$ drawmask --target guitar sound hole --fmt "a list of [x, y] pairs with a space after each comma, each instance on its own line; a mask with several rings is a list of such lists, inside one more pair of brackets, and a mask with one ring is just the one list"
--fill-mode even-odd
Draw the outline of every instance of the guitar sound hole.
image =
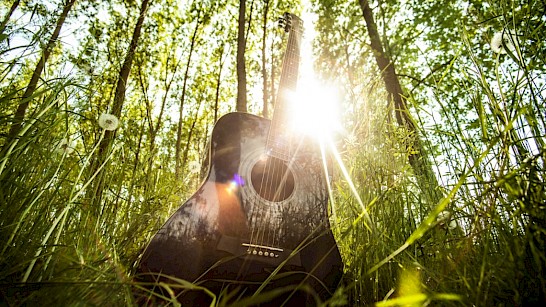
[[257, 162], [254, 166], [251, 173], [251, 178], [252, 184], [257, 193], [264, 199], [274, 202], [279, 202], [285, 200], [293, 193], [294, 187], [294, 176], [283, 160], [272, 157], [267, 157], [269, 158]]

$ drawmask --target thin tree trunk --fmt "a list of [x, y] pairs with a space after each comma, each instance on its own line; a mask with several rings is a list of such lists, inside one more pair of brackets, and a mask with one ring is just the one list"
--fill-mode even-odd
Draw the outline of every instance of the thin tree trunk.
[[[136, 49], [138, 45], [138, 41], [140, 38], [140, 34], [148, 8], [149, 0], [142, 0], [142, 3], [140, 7], [140, 11], [130, 44], [124, 59], [119, 75], [114, 96], [114, 102], [112, 105], [112, 114], [119, 118], [121, 115], [121, 111], [125, 102], [125, 93], [127, 89], [127, 83], [133, 62]], [[110, 146], [115, 135], [115, 131], [106, 131], [103, 140], [100, 145], [100, 152], [105, 152], [108, 147]]]
[[[159, 115], [155, 126], [154, 128], [152, 124], [151, 113], [150, 111], [150, 139], [149, 148], [151, 157], [149, 162], [151, 163], [154, 156], [155, 144], [155, 140], [160, 129], [162, 125], [162, 120], [164, 112], [166, 105], [166, 101], [171, 87], [174, 80], [174, 77], [178, 69], [180, 61], [175, 59], [176, 63], [174, 69], [172, 78], [168, 81], [167, 71], [165, 77], [165, 92], [163, 96]], [[167, 58], [167, 67], [169, 62], [169, 58]]]
[[0, 24], [0, 35], [4, 32], [5, 28], [13, 13], [16, 9], [20, 3], [20, 0], [16, 0], [12, 5], [10, 8], [10, 9], [6, 14], [4, 18]]
[[160, 110], [155, 126], [153, 125], [152, 112], [152, 107], [150, 106], [150, 111], [148, 111], [150, 131], [148, 148], [149, 153], [147, 158], [147, 162], [145, 172], [146, 183], [144, 187], [143, 195], [148, 195], [148, 191], [154, 191], [157, 180], [156, 181], [158, 173], [153, 174], [153, 164], [156, 158], [156, 151], [155, 153], [157, 135], [161, 128], [163, 123], [163, 117], [169, 93], [181, 62], [180, 58], [178, 59], [173, 56], [175, 62], [170, 81], [169, 76], [168, 68], [170, 60], [170, 56], [167, 57], [164, 84], [165, 91], [162, 98]]
[[[210, 125], [206, 124], [205, 127], [205, 131], [203, 134], [204, 137], [201, 138], [202, 141], [200, 146], [199, 147], [199, 157], [200, 157], [203, 164], [207, 163], [206, 162], [202, 160], [207, 160], [205, 154], [208, 148], [209, 135], [209, 131], [211, 127]], [[202, 165], [202, 170], [203, 172], [203, 167], [204, 165]]]
[[[215, 100], [214, 109], [214, 119], [213, 124], [215, 124], [218, 118], [219, 99], [220, 91], [221, 79], [221, 75], [224, 63], [224, 58], [223, 58], [225, 46], [225, 44], [221, 47], [220, 51], [219, 62], [219, 69], [216, 82]], [[228, 49], [228, 54], [229, 52], [229, 47]]]
[[[149, 4], [149, 0], [143, 0], [141, 6], [138, 19], [134, 29], [131, 41], [123, 63], [119, 74], [116, 86], [111, 113], [112, 114], [119, 118], [123, 107], [128, 79], [130, 73], [135, 52], [138, 45], [142, 27], [145, 17], [147, 9]], [[99, 151], [95, 160], [95, 162], [91, 168], [91, 176], [95, 173], [106, 159], [113, 140], [115, 136], [116, 130], [112, 131], [105, 131], [104, 137], [99, 146]], [[97, 202], [102, 198], [103, 180], [104, 171], [97, 175], [93, 196]]]
[[[142, 147], [142, 142], [144, 134], [144, 122], [140, 128], [139, 139], [135, 155], [135, 159], [134, 161], [130, 183], [130, 184], [128, 191], [128, 195], [129, 195], [127, 202], [128, 202], [127, 207], [130, 208], [132, 203], [133, 198], [132, 196], [135, 183], [137, 180], [135, 179], [137, 175], [137, 170], [140, 163], [140, 154]], [[119, 199], [119, 193], [117, 198]]]
[[36, 89], [42, 72], [47, 61], [59, 36], [61, 29], [70, 10], [74, 4], [76, 0], [68, 0], [63, 6], [63, 10], [56, 24], [55, 30], [44, 48], [42, 55], [37, 64], [34, 70], [29, 83], [26, 88], [26, 89], [22, 96], [21, 101], [15, 113], [13, 122], [8, 133], [8, 138], [6, 144], [7, 144], [16, 137], [20, 130], [32, 96]]
[[145, 117], [149, 131], [153, 131], [153, 127], [152, 112], [153, 112], [150, 100], [148, 96], [148, 92], [149, 86], [145, 82], [145, 77], [143, 73], [143, 65], [142, 60], [137, 59], [137, 71], [136, 69], [138, 83], [140, 87], [146, 109], [146, 115]]
[[237, 53], [237, 76], [238, 84], [237, 97], [236, 110], [240, 112], [247, 112], [246, 89], [246, 76], [245, 53], [246, 46], [245, 29], [245, 20], [246, 4], [246, 0], [240, 0], [239, 10], [238, 25]]
[[186, 166], [189, 149], [189, 148], [193, 134], [194, 129], [198, 118], [199, 112], [200, 109], [202, 104], [202, 99], [199, 103], [199, 105], [196, 112], [191, 126], [188, 132], [188, 135], [184, 152], [182, 163], [182, 167]]
[[133, 60], [140, 36], [142, 27], [145, 17], [147, 9], [149, 4], [149, 0], [143, 0], [141, 6], [138, 19], [133, 34], [132, 39], [130, 43], [129, 48], [122, 65], [116, 87], [113, 105], [112, 108], [112, 114], [118, 117], [121, 117], [121, 112], [125, 99], [126, 90], [128, 79], [131, 69]]
[[[124, 104], [127, 84], [133, 61], [135, 52], [137, 47], [146, 13], [149, 4], [149, 0], [143, 0], [141, 6], [138, 19], [137, 20], [130, 44], [120, 71], [116, 86], [113, 103], [111, 111], [112, 114], [119, 118]], [[99, 147], [100, 152], [104, 153], [111, 144], [116, 130], [112, 131], [106, 131], [105, 136]]]
[[181, 171], [181, 151], [183, 119], [183, 111], [186, 95], [187, 82], [189, 77], [189, 70], [192, 56], [194, 49], [198, 30], [201, 23], [200, 16], [201, 11], [198, 11], [196, 25], [194, 31], [192, 35], [190, 48], [188, 57], [186, 65], [186, 70], [184, 76], [183, 84], [181, 101], [180, 102], [179, 119], [177, 131], [177, 136], [175, 156], [175, 178], [178, 179], [180, 175]]
[[413, 136], [413, 140], [406, 145], [409, 149], [408, 160], [413, 169], [422, 190], [429, 198], [430, 202], [435, 203], [439, 202], [442, 197], [442, 193], [439, 189], [437, 180], [429, 162], [423, 146], [420, 142], [418, 132], [408, 110], [405, 96], [396, 73], [394, 65], [384, 51], [373, 15], [368, 0], [358, 0], [367, 26], [368, 33], [371, 41], [371, 47], [379, 69], [382, 73], [383, 80], [390, 99], [394, 102], [395, 110], [395, 115], [398, 125], [405, 127]]
[[268, 84], [266, 64], [266, 51], [267, 45], [266, 47], [267, 33], [267, 20], [270, 0], [264, 0], [265, 3], [262, 28], [263, 32], [262, 39], [262, 68], [263, 90], [263, 109], [262, 113], [263, 117], [268, 118], [269, 116], [268, 104], [269, 100]]
[[214, 108], [213, 124], [217, 123], [218, 115], [219, 97], [220, 93], [221, 75], [223, 62], [220, 60], [220, 65], [218, 74], [216, 82], [215, 99]]
[[245, 43], [247, 38], [249, 37], [249, 33], [251, 29], [252, 25], [252, 21], [254, 6], [254, 0], [252, 0], [250, 4], [250, 10], [248, 18], [248, 20], [245, 20], [245, 23], [247, 23], [246, 31], [245, 36]]

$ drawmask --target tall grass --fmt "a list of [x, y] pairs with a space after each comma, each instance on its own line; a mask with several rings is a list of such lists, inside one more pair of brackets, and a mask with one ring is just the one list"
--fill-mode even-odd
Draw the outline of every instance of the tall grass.
[[[348, 118], [359, 125], [353, 128], [357, 141], [346, 146], [344, 154], [346, 164], [372, 219], [372, 229], [366, 225], [358, 205], [341, 179], [336, 192], [338, 236], [347, 267], [347, 286], [354, 305], [366, 305], [380, 301], [379, 307], [406, 304], [473, 305], [480, 306], [503, 305], [527, 305], [544, 303], [546, 289], [545, 222], [544, 161], [545, 111], [543, 95], [545, 91], [544, 69], [546, 64], [529, 43], [536, 40], [533, 32], [518, 28], [506, 53], [497, 54], [489, 50], [485, 56], [493, 60], [484, 61], [484, 54], [476, 54], [478, 41], [465, 32], [460, 35], [464, 45], [461, 55], [441, 74], [459, 81], [451, 83], [448, 94], [440, 79], [429, 96], [428, 110], [417, 112], [421, 136], [429, 143], [428, 154], [433, 154], [438, 179], [443, 183], [445, 199], [430, 207], [416, 183], [407, 162], [408, 151], [401, 146], [409, 135], [391, 124], [392, 120], [380, 106], [359, 104], [360, 109]], [[360, 97], [358, 101], [384, 101], [379, 97]], [[468, 98], [449, 99], [453, 92]], [[413, 106], [420, 105], [410, 97]], [[467, 105], [453, 104], [462, 101]]]
[[[74, 112], [72, 105], [74, 96], [85, 88], [66, 80], [57, 80], [46, 85], [33, 98], [33, 109], [18, 137], [8, 143], [4, 140], [0, 168], [0, 243], [0, 260], [1, 300], [10, 305], [33, 304], [55, 305], [104, 304], [124, 305], [132, 303], [131, 273], [140, 251], [179, 199], [188, 191], [173, 182], [173, 174], [156, 166], [167, 157], [158, 155], [148, 170], [134, 174], [135, 165], [148, 165], [145, 155], [140, 161], [135, 160], [131, 147], [132, 137], [118, 139], [101, 169], [107, 174], [103, 201], [93, 209], [91, 199], [86, 198], [86, 192], [97, 178], [98, 173], [91, 173], [91, 166], [104, 132], [97, 124], [98, 115], [88, 111]], [[11, 124], [7, 115], [3, 120], [2, 126]]]

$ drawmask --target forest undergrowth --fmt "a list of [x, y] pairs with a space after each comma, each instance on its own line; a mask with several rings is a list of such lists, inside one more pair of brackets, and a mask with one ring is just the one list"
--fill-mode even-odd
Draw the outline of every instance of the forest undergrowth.
[[[496, 15], [506, 27], [500, 29], [501, 49], [490, 51], [488, 61], [476, 50], [475, 31], [458, 26], [458, 52], [426, 88], [408, 92], [408, 101], [419, 136], [396, 124], [377, 71], [369, 68], [370, 75], [361, 76], [359, 91], [345, 91], [343, 129], [335, 142], [341, 163], [333, 163], [331, 222], [345, 266], [345, 275], [338, 291], [325, 305], [380, 306], [529, 306], [546, 302], [546, 193], [544, 186], [546, 109], [543, 102], [546, 89], [543, 32], [545, 18], [539, 19], [540, 28], [529, 28], [534, 12], [516, 23], [509, 9]], [[194, 192], [200, 183], [202, 158], [206, 156], [206, 138], [213, 124], [212, 111], [194, 102], [212, 96], [196, 95], [183, 132], [189, 142], [178, 174], [173, 161], [175, 128], [155, 126], [155, 115], [136, 95], [113, 130], [99, 123], [101, 96], [95, 83], [71, 74], [43, 80], [31, 97], [21, 98], [21, 93], [32, 72], [27, 54], [0, 62], [0, 305], [85, 306], [136, 305], [135, 292], [145, 288], [133, 279], [141, 253], [157, 229]], [[409, 146], [416, 137], [422, 141], [443, 198], [434, 203], [423, 189], [407, 159], [415, 149]], [[16, 136], [10, 136], [16, 106], [27, 101], [32, 104]], [[0, 57], [14, 51], [9, 49], [7, 26], [0, 33]], [[109, 131], [115, 131], [113, 143], [107, 148], [100, 146]], [[178, 287], [195, 287], [184, 281], [178, 281]], [[495, 43], [493, 30], [484, 34]], [[165, 297], [166, 301], [176, 305], [176, 299]], [[157, 286], [172, 291], [167, 284]], [[231, 106], [219, 111], [225, 114]], [[136, 84], [129, 89], [140, 90]]]

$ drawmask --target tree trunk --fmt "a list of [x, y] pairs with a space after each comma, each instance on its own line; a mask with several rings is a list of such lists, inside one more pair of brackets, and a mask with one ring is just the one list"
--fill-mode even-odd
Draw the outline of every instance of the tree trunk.
[[[153, 174], [153, 167], [156, 156], [155, 148], [157, 135], [161, 128], [163, 123], [163, 117], [167, 99], [176, 73], [178, 69], [180, 61], [176, 61], [175, 58], [176, 63], [170, 80], [168, 80], [168, 73], [167, 69], [166, 69], [164, 82], [165, 90], [162, 100], [159, 114], [157, 118], [157, 122], [153, 126], [152, 111], [152, 107], [150, 106], [149, 114], [150, 128], [148, 149], [149, 153], [147, 157], [147, 162], [145, 172], [146, 183], [144, 187], [144, 193], [146, 196], [149, 190], [154, 191], [154, 182], [152, 172]], [[166, 67], [168, 67], [169, 59], [168, 56]]]
[[[123, 63], [119, 74], [116, 86], [111, 113], [112, 114], [119, 118], [122, 110], [125, 99], [125, 95], [128, 79], [131, 69], [134, 56], [140, 36], [141, 30], [149, 3], [149, 0], [143, 0], [141, 6], [138, 19], [134, 29], [131, 41]], [[105, 133], [104, 137], [99, 146], [99, 151], [92, 167], [90, 176], [97, 172], [106, 159], [113, 140], [115, 136], [116, 130], [112, 131], [107, 130]], [[104, 172], [100, 172], [95, 180], [96, 183], [93, 190], [94, 192], [95, 201], [99, 201], [102, 197], [103, 179]]]
[[[64, 4], [62, 13], [57, 21], [56, 26], [52, 35], [43, 50], [42, 55], [37, 64], [34, 70], [29, 83], [25, 91], [22, 96], [21, 101], [15, 113], [13, 122], [8, 133], [8, 138], [6, 144], [10, 143], [16, 137], [20, 130], [32, 96], [36, 89], [42, 72], [47, 61], [59, 36], [61, 29], [70, 10], [74, 4], [76, 0], [69, 0]], [[13, 5], [11, 9], [15, 9]], [[2, 21], [7, 23], [7, 20]]]
[[246, 46], [245, 29], [245, 20], [246, 4], [246, 0], [240, 0], [238, 23], [237, 55], [237, 76], [238, 84], [237, 97], [236, 110], [240, 112], [247, 112], [246, 89], [246, 76], [245, 53]]
[[141, 6], [138, 19], [133, 34], [126, 56], [122, 65], [116, 87], [113, 105], [112, 108], [112, 114], [120, 118], [122, 108], [124, 103], [128, 78], [130, 73], [135, 52], [138, 45], [139, 40], [142, 27], [145, 17], [147, 9], [149, 4], [149, 0], [143, 0]]
[[[150, 140], [149, 144], [150, 158], [149, 164], [152, 165], [152, 160], [155, 156], [155, 141], [158, 133], [162, 125], [162, 122], [167, 99], [176, 73], [177, 73], [179, 67], [180, 61], [175, 59], [173, 55], [173, 59], [176, 61], [175, 64], [171, 79], [168, 81], [168, 71], [165, 72], [165, 79], [164, 84], [165, 88], [165, 92], [162, 99], [160, 110], [155, 127], [153, 125], [153, 121], [151, 115], [151, 107], [150, 110]], [[167, 59], [167, 68], [169, 61], [169, 56]]]
[[184, 76], [182, 92], [181, 100], [180, 102], [179, 119], [177, 131], [177, 135], [175, 157], [175, 178], [178, 179], [180, 175], [181, 171], [181, 156], [182, 138], [183, 116], [183, 110], [186, 97], [186, 93], [187, 83], [189, 76], [189, 71], [191, 60], [195, 45], [198, 30], [201, 23], [200, 16], [201, 11], [198, 11], [197, 15], [197, 19], [193, 34], [191, 39], [191, 43]]
[[371, 41], [371, 47], [379, 69], [382, 73], [382, 77], [390, 100], [394, 101], [395, 111], [395, 115], [398, 125], [406, 128], [413, 137], [406, 145], [408, 148], [408, 159], [418, 180], [421, 189], [433, 204], [438, 203], [442, 197], [442, 193], [439, 189], [438, 183], [419, 138], [418, 132], [408, 110], [406, 99], [398, 78], [396, 74], [394, 65], [384, 51], [373, 15], [368, 0], [358, 0], [367, 26], [368, 33]]
[[192, 140], [193, 133], [198, 119], [200, 109], [202, 104], [202, 100], [200, 100], [191, 126], [189, 130], [183, 157], [182, 162], [182, 167], [186, 166], [189, 149], [190, 144]]
[[[214, 119], [213, 124], [215, 124], [216, 123], [218, 119], [219, 99], [221, 83], [221, 78], [223, 66], [225, 62], [224, 61], [223, 55], [224, 55], [225, 44], [220, 48], [219, 63], [219, 68], [217, 77], [216, 82], [215, 98], [214, 109]], [[229, 52], [229, 47], [228, 49], [228, 54]]]
[[[128, 195], [130, 195], [130, 197], [128, 197], [127, 203], [127, 207], [130, 208], [132, 203], [133, 197], [131, 197], [133, 194], [133, 190], [136, 182], [138, 181], [133, 178], [136, 178], [137, 174], [137, 170], [139, 166], [140, 162], [140, 153], [143, 145], [142, 144], [145, 128], [144, 129], [145, 124], [143, 123], [140, 128], [139, 139], [138, 144], [136, 150], [131, 177], [130, 184], [128, 191]], [[120, 200], [119, 199], [119, 194], [120, 196], [119, 192], [116, 201]]]
[[[149, 3], [149, 0], [143, 0], [141, 6], [139, 14], [129, 47], [120, 71], [116, 86], [111, 113], [112, 114], [119, 118], [121, 115], [122, 108], [125, 100], [126, 89], [129, 75], [131, 70], [133, 60], [140, 36], [141, 30]], [[111, 144], [115, 134], [116, 130], [112, 131], [106, 131], [105, 136], [99, 147], [99, 153], [105, 153]]]
[[266, 51], [267, 45], [266, 47], [267, 33], [267, 20], [270, 0], [264, 0], [265, 3], [262, 28], [263, 32], [262, 39], [262, 68], [263, 90], [263, 109], [262, 114], [264, 118], [268, 118], [269, 116], [268, 104], [269, 100], [268, 84], [266, 64]]
[[[246, 43], [246, 38], [250, 37], [249, 36], [249, 33], [251, 29], [252, 24], [252, 20], [254, 7], [254, 0], [252, 0], [250, 3], [250, 10], [248, 18], [248, 20], [245, 20], [245, 23], [247, 23], [246, 32], [244, 38], [245, 36], [245, 45]], [[246, 4], [245, 5], [246, 7]]]
[[20, 0], [16, 0], [12, 5], [10, 8], [10, 9], [6, 14], [4, 18], [0, 24], [0, 36], [1, 36], [5, 29], [5, 28], [13, 13], [18, 6], [20, 2]]

